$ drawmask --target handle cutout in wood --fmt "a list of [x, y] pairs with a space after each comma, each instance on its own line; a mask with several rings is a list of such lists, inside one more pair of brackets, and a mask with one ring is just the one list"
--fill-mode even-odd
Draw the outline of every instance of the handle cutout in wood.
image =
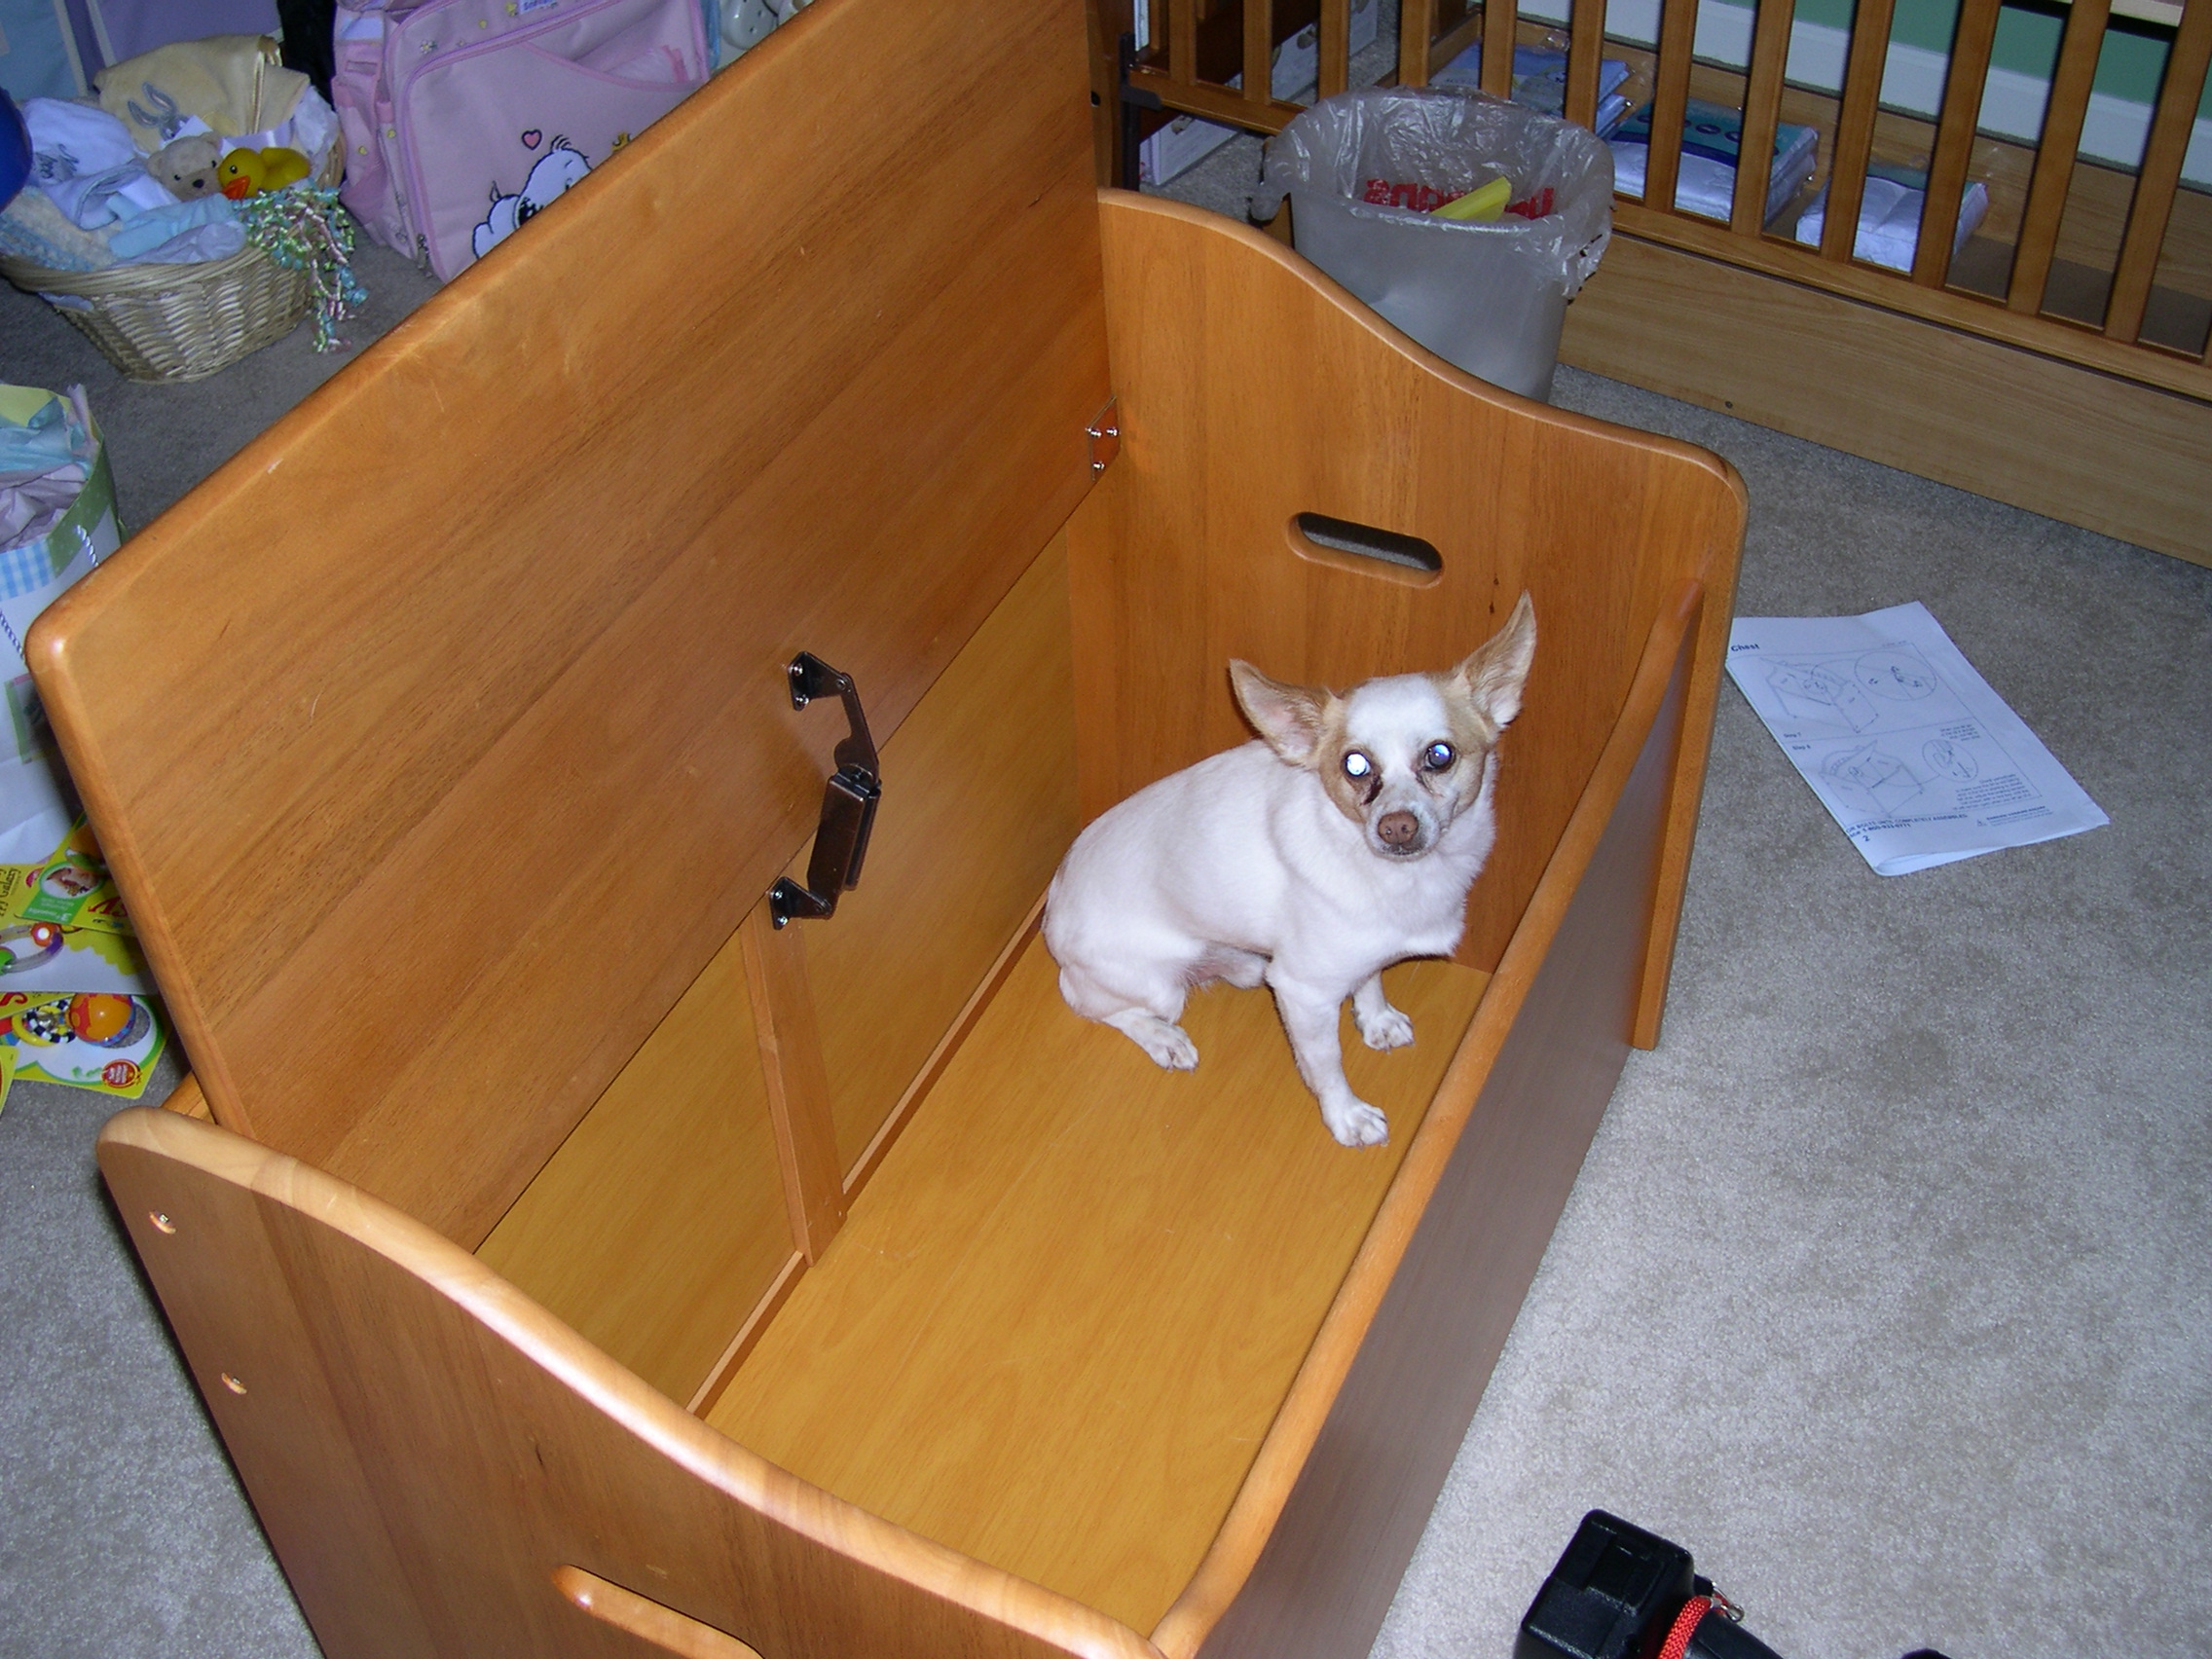
[[585, 1614], [683, 1659], [763, 1659], [756, 1649], [723, 1632], [577, 1567], [564, 1565], [553, 1572], [553, 1583], [561, 1595]]
[[1442, 559], [1435, 545], [1419, 537], [1311, 512], [1297, 513], [1286, 528], [1292, 550], [1309, 561], [1369, 576], [1379, 576], [1416, 586], [1429, 586], [1441, 578]]

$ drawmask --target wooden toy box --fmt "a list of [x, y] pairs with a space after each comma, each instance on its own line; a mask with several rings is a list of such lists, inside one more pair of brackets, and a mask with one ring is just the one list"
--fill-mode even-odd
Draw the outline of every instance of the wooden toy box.
[[[1538, 1261], [1630, 1043], [1656, 1041], [1744, 525], [1740, 483], [1712, 456], [1496, 394], [1419, 350], [1267, 238], [1195, 211], [1093, 189], [1079, 0], [822, 0], [387, 337], [64, 599], [31, 636], [38, 682], [196, 1068], [171, 1110], [122, 1114], [100, 1148], [109, 1185], [302, 1606], [330, 1655], [1362, 1654], [1373, 1637]], [[1498, 854], [1475, 888], [1460, 958], [1391, 971], [1416, 1047], [1349, 1056], [1353, 1085], [1391, 1115], [1388, 1148], [1348, 1152], [1328, 1139], [1264, 993], [1210, 989], [1192, 1000], [1199, 1070], [1172, 1076], [1062, 1006], [1033, 922], [1049, 876], [1082, 822], [1147, 781], [1245, 738], [1224, 673], [1231, 655], [1311, 683], [1450, 664], [1489, 635], [1526, 587], [1540, 626], [1526, 710], [1504, 741]], [[880, 803], [860, 882], [829, 917], [774, 928], [764, 894], [806, 857], [848, 714], [835, 694], [794, 709], [789, 665], [806, 651], [852, 678], [879, 753]], [[1369, 558], [1376, 530], [1430, 545], [1438, 571]]]

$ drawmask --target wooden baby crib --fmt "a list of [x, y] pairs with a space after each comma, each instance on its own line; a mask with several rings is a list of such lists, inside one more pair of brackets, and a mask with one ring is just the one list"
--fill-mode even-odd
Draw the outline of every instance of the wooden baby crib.
[[[1728, 622], [1745, 501], [1714, 457], [1496, 394], [1413, 347], [1262, 235], [1092, 184], [1078, 2], [822, 0], [394, 330], [47, 612], [30, 638], [40, 687], [196, 1068], [171, 1111], [125, 1112], [101, 1140], [109, 1185], [285, 1571], [330, 1655], [1353, 1654], [1370, 1642], [1529, 1283], [1630, 1043], [1656, 1041]], [[1262, 993], [1195, 998], [1200, 1071], [1171, 1076], [1060, 1005], [1033, 922], [1046, 880], [1083, 820], [1149, 780], [1241, 739], [1226, 659], [1318, 682], [1455, 661], [1528, 589], [1539, 613], [1538, 663], [1503, 756], [1499, 851], [1474, 891], [1461, 956], [1391, 971], [1416, 1047], [1353, 1059], [1353, 1083], [1393, 1116], [1391, 1147], [1354, 1155], [1326, 1135]], [[831, 766], [882, 793], [859, 886], [839, 895], [807, 851]], [[835, 914], [775, 926], [778, 879], [807, 882]], [[1434, 571], [1365, 558], [1376, 530], [1429, 543]], [[857, 712], [827, 677], [794, 708], [799, 652], [850, 677]], [[1295, 528], [1310, 512], [1356, 527], [1319, 543]]]
[[[2184, 162], [2212, 125], [2199, 118], [2212, 50], [2212, 0], [2070, 0], [2037, 140], [1993, 131], [1982, 106], [2003, 0], [1962, 0], [1934, 115], [1884, 102], [1896, 0], [1858, 0], [1835, 85], [1794, 79], [1795, 5], [1759, 0], [1742, 56], [1729, 63], [1704, 46], [1711, 0], [1658, 0], [1655, 42], [1609, 37], [1607, 6], [1591, 0], [1402, 0], [1395, 83], [1416, 87], [1479, 40], [1485, 91], [1508, 94], [1513, 44], [1556, 40], [1567, 50], [1567, 118], [1593, 124], [1603, 57], [1626, 61], [1633, 93], [1650, 105], [1652, 138], [1642, 198], [1615, 200], [1616, 240], [1567, 317], [1562, 359], [2204, 564], [2212, 557], [2212, 188]], [[1092, 0], [1101, 177], [1120, 166], [1110, 126], [1146, 108], [1182, 111], [1261, 132], [1278, 131], [1302, 106], [1275, 95], [1266, 64], [1281, 39], [1315, 31], [1319, 96], [1346, 89], [1352, 0]], [[1742, 113], [1744, 155], [1770, 154], [1780, 122], [1818, 130], [1819, 170], [1782, 212], [1766, 218], [1765, 176], [1742, 167], [1726, 223], [1675, 207], [1684, 108], [1693, 97]], [[2080, 153], [2107, 26], [2122, 15], [2163, 53], [2156, 102], [2133, 167]], [[1855, 258], [1854, 237], [1869, 166], [1925, 174], [1925, 202], [1909, 272]], [[1962, 199], [1975, 181], [1987, 189], [1989, 216], [1952, 256]], [[1792, 240], [1799, 213], [1824, 186], [1829, 194], [1818, 248]], [[1123, 68], [1107, 47], [1137, 38], [1140, 8], [1146, 47]], [[1221, 60], [1237, 64], [1242, 86], [1227, 87]]]

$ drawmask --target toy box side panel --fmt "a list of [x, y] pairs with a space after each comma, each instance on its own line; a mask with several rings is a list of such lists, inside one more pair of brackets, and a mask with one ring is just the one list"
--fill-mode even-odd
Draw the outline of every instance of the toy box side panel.
[[1621, 719], [1499, 970], [1492, 997], [1455, 1060], [1429, 1119], [1308, 1365], [1340, 1379], [1324, 1400], [1319, 1389], [1289, 1401], [1206, 1567], [1153, 1637], [1166, 1653], [1216, 1659], [1356, 1659], [1369, 1651], [1538, 1266], [1628, 1052], [1643, 975], [1647, 919], [1657, 895], [1669, 799], [1694, 659], [1679, 612], [1661, 618]]
[[1089, 488], [1086, 426], [1107, 396], [1081, 11], [1075, 0], [920, 8], [898, 0], [824, 0], [580, 183], [134, 541], [49, 621], [33, 645], [49, 708], [219, 1120], [349, 1178], [468, 1244], [491, 1225], [701, 969], [812, 828], [838, 718], [790, 708], [783, 665], [804, 647], [856, 677], [880, 740], [890, 733]]
[[[1279, 244], [1194, 210], [1110, 191], [1101, 198], [1109, 336], [1122, 428], [1122, 455], [1102, 482], [1113, 510], [1085, 512], [1071, 545], [1084, 803], [1088, 817], [1158, 777], [1250, 736], [1229, 690], [1226, 661], [1241, 656], [1277, 679], [1345, 687], [1375, 675], [1450, 668], [1501, 626], [1521, 591], [1533, 595], [1538, 642], [1523, 711], [1502, 744], [1497, 852], [1473, 892], [1460, 961], [1494, 969], [1618, 717], [1649, 627], [1683, 577], [1729, 589], [1742, 514], [1741, 486], [1725, 463], [1689, 446], [1569, 415], [1487, 387], [1423, 351]], [[1302, 513], [1428, 543], [1441, 565], [1433, 573], [1318, 549], [1293, 526]], [[1696, 671], [1701, 688], [1717, 682], [1718, 656]]]
[[102, 1167], [214, 1416], [323, 1648], [335, 1659], [435, 1654], [486, 1659], [635, 1659], [661, 1650], [624, 1630], [703, 1626], [772, 1659], [827, 1659], [855, 1653], [1032, 1659], [1066, 1653], [1143, 1659], [1152, 1649], [1111, 1621], [892, 1528], [765, 1464], [678, 1410], [449, 1243], [353, 1188], [211, 1125], [150, 1110], [121, 1115], [101, 1138]]

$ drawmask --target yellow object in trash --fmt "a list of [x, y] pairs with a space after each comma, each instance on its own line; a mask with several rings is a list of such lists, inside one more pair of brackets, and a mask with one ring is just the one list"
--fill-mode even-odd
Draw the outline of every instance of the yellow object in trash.
[[1447, 203], [1432, 210], [1431, 216], [1462, 222], [1493, 221], [1501, 216], [1511, 198], [1512, 188], [1509, 178], [1499, 176], [1477, 188]]

